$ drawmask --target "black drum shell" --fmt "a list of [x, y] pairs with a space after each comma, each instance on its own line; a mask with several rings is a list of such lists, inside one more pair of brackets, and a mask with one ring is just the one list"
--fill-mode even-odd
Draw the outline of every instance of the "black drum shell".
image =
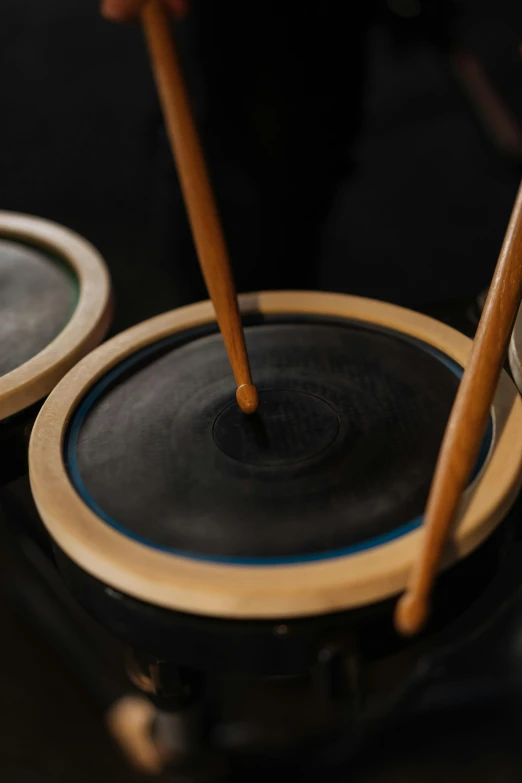
[[129, 647], [155, 658], [206, 671], [230, 672], [254, 676], [297, 675], [307, 672], [318, 660], [321, 650], [331, 645], [354, 649], [365, 660], [375, 660], [397, 652], [411, 645], [425, 646], [446, 627], [462, 616], [483, 592], [501, 566], [520, 517], [520, 500], [495, 532], [473, 552], [439, 577], [433, 599], [430, 624], [426, 631], [413, 641], [399, 637], [393, 627], [393, 614], [396, 598], [348, 611], [303, 618], [279, 618], [272, 620], [237, 620], [199, 616], [167, 609], [143, 602], [113, 589], [87, 573], [55, 545], [55, 556], [59, 570], [79, 603], [102, 626]]
[[42, 402], [38, 402], [7, 418], [0, 421], [0, 487], [28, 473], [28, 448], [31, 431]]

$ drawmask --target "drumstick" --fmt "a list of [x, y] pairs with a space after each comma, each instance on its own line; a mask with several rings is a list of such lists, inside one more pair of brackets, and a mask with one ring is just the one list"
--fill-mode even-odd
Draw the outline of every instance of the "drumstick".
[[168, 134], [190, 222], [200, 264], [208, 291], [211, 298], [237, 385], [236, 398], [243, 413], [254, 413], [258, 406], [258, 393], [252, 382], [233, 276], [225, 242], [204, 159], [170, 28], [168, 15], [159, 0], [149, 0], [142, 12], [142, 21], [149, 49], [154, 74]]
[[464, 371], [446, 429], [435, 470], [426, 509], [421, 550], [413, 569], [405, 592], [398, 602], [395, 615], [395, 628], [406, 635], [413, 634], [420, 630], [428, 615], [430, 594], [448, 532], [455, 518], [461, 498], [477, 459], [494, 395], [505, 357], [513, 325], [522, 297], [522, 184], [519, 189], [487, 298], [472, 347], [469, 361]]

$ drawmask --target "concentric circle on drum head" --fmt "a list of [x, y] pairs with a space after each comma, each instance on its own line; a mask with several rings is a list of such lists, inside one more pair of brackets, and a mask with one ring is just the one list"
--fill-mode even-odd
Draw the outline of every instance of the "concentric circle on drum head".
[[[242, 309], [248, 321], [246, 333], [253, 375], [261, 393], [260, 415], [250, 420], [233, 414], [233, 378], [208, 303], [165, 314], [116, 337], [81, 362], [50, 396], [35, 425], [30, 452], [31, 481], [36, 502], [52, 536], [71, 559], [109, 585], [147, 601], [184, 611], [235, 617], [284, 617], [335, 611], [381, 599], [402, 589], [418, 547], [419, 526], [439, 445], [471, 341], [442, 324], [396, 307], [353, 297], [287, 293], [242, 298]], [[492, 412], [492, 443], [478, 478], [468, 490], [447, 564], [474, 548], [497, 526], [519, 488], [522, 463], [522, 405], [506, 375], [502, 377]]]
[[460, 368], [429, 346], [389, 331], [366, 328], [342, 318], [333, 322], [301, 319], [288, 323], [275, 320], [244, 329], [250, 362], [261, 397], [257, 414], [245, 417], [234, 402], [232, 374], [220, 333], [182, 333], [136, 353], [96, 384], [73, 418], [65, 448], [71, 477], [85, 501], [112, 526], [150, 545], [182, 554], [230, 562], [255, 563], [302, 561], [366, 548], [419, 525], [445, 426], [458, 385]]
[[101, 258], [94, 248], [76, 234], [49, 221], [8, 212], [0, 212], [0, 340], [2, 347], [0, 358], [0, 421], [44, 398], [70, 367], [101, 340], [109, 324], [110, 286], [107, 272]]

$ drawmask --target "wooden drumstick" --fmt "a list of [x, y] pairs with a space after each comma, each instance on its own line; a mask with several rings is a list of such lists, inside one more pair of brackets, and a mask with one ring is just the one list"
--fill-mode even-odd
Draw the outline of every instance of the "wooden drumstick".
[[170, 22], [166, 11], [159, 0], [149, 0], [142, 12], [142, 21], [150, 53], [151, 61], [173, 155], [175, 160], [200, 264], [208, 291], [213, 304], [237, 385], [236, 397], [241, 410], [246, 413], [254, 413], [258, 406], [258, 393], [252, 382], [233, 276], [225, 242], [204, 159], [170, 28]]
[[423, 626], [429, 611], [429, 598], [449, 529], [455, 518], [461, 498], [477, 459], [499, 377], [501, 372], [514, 322], [522, 297], [522, 184], [517, 197], [467, 365], [463, 374], [444, 436], [431, 487], [426, 509], [421, 550], [413, 569], [405, 592], [398, 602], [395, 615], [395, 628], [406, 635], [414, 634]]

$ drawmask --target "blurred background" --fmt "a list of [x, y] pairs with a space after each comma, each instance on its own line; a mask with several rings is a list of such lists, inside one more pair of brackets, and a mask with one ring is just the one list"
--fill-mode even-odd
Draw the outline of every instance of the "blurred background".
[[[518, 181], [522, 150], [520, 88], [522, 26], [520, 4], [510, 0], [456, 2], [409, 0], [303, 3], [297, 8], [285, 3], [193, 0], [191, 13], [177, 30], [240, 290], [281, 287], [310, 287], [372, 296], [416, 307], [477, 295], [489, 283]], [[3, 0], [0, 10], [1, 75], [0, 198], [1, 207], [44, 216], [77, 230], [98, 247], [112, 271], [117, 299], [116, 329], [204, 295], [139, 25], [117, 26], [100, 19], [97, 0]]]
[[[514, 0], [423, 1], [287, 3], [193, 0], [190, 14], [176, 29], [240, 291], [268, 288], [314, 288], [376, 297], [454, 319], [467, 319], [491, 277], [520, 177], [522, 158], [522, 6]], [[0, 7], [0, 208], [47, 217], [80, 232], [100, 250], [111, 270], [116, 296], [114, 332], [170, 308], [205, 297], [139, 25], [117, 26], [100, 19], [97, 0], [2, 0]], [[6, 535], [0, 556], [5, 588], [0, 610], [0, 777], [13, 782], [134, 780], [105, 735], [96, 704], [39, 637], [37, 626], [18, 619], [10, 585], [20, 572]], [[465, 718], [431, 717], [395, 732], [374, 752], [355, 762], [349, 776], [356, 781], [522, 780], [519, 717], [475, 710]], [[104, 638], [99, 644], [118, 670], [120, 653]]]

